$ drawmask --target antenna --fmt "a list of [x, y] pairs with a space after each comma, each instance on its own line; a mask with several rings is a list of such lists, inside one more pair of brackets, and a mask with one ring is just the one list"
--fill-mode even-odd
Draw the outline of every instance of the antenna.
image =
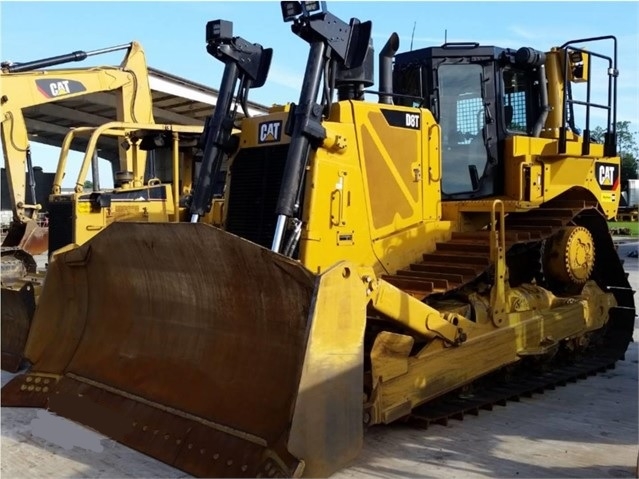
[[415, 20], [414, 24], [411, 37], [410, 50], [411, 52], [413, 48], [413, 41], [415, 32], [416, 22]]
[[444, 44], [447, 44], [447, 29], [445, 29], [445, 39]]

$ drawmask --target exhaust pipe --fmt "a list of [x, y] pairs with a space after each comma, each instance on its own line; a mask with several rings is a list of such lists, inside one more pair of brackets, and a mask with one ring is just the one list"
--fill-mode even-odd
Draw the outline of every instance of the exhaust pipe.
[[386, 104], [393, 104], [392, 94], [393, 92], [392, 83], [392, 64], [393, 58], [399, 47], [399, 38], [398, 34], [394, 32], [382, 49], [379, 54], [379, 63], [380, 67], [379, 80], [380, 86], [379, 103]]
[[533, 128], [532, 135], [535, 138], [540, 136], [550, 111], [545, 65], [546, 55], [542, 52], [529, 47], [522, 47], [516, 52], [515, 59], [516, 63], [525, 67], [538, 67], [541, 96], [541, 112]]
[[539, 75], [542, 109], [540, 116], [534, 126], [532, 137], [540, 137], [543, 128], [549, 115], [550, 111], [547, 86], [547, 79], [545, 69], [545, 67], [542, 63], [539, 67]]

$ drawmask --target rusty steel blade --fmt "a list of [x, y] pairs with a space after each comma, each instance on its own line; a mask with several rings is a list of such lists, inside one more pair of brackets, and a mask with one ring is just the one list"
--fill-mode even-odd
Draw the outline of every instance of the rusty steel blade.
[[35, 308], [35, 298], [33, 285], [27, 282], [18, 289], [10, 289], [3, 287], [1, 293], [1, 305], [2, 309], [1, 326], [1, 368], [6, 371], [15, 372], [19, 370], [21, 366], [26, 342]]
[[297, 263], [223, 231], [203, 224], [158, 224], [115, 223], [84, 245], [61, 255], [51, 263], [26, 348], [26, 356], [33, 364], [32, 373], [48, 373], [63, 376], [47, 397], [52, 410], [110, 435], [115, 439], [195, 475], [213, 476], [298, 475], [304, 465], [290, 454], [286, 449], [309, 333], [309, 316], [317, 279]]
[[2, 407], [28, 407], [47, 408], [49, 395], [52, 391], [55, 384], [61, 377], [57, 375], [30, 373], [17, 375], [12, 379], [2, 388], [1, 403]]

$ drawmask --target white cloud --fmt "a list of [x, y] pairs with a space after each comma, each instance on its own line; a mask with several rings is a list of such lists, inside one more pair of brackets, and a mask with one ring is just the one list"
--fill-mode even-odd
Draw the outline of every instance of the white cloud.
[[267, 81], [282, 86], [289, 88], [293, 90], [299, 91], [303, 82], [303, 73], [274, 65], [270, 68]]
[[523, 27], [516, 25], [512, 25], [507, 28], [507, 30], [513, 33], [518, 36], [527, 40], [537, 40], [539, 35], [538, 30], [531, 31]]

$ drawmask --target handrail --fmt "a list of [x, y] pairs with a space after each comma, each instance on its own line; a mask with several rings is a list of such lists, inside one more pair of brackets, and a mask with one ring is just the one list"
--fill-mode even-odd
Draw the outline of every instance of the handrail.
[[428, 160], [429, 178], [431, 182], [435, 183], [441, 181], [442, 165], [442, 153], [441, 142], [442, 132], [441, 127], [438, 123], [434, 123], [436, 124], [431, 125], [431, 128], [436, 128], [439, 140], [440, 141], [436, 142], [438, 147], [437, 164], [437, 171], [438, 175], [437, 178], [433, 178], [432, 171], [431, 161], [431, 157], [432, 156], [428, 155]]
[[[76, 181], [75, 191], [80, 194], [83, 190], [84, 178], [86, 177], [92, 158], [92, 153], [96, 148], [98, 140], [101, 135], [122, 136], [129, 131], [146, 130], [164, 132], [189, 133], [200, 134], [203, 128], [202, 126], [171, 125], [169, 124], [148, 124], [120, 122], [115, 121], [106, 123], [94, 129], [86, 149], [81, 168]], [[134, 173], [139, 173], [135, 164], [133, 168]], [[137, 148], [134, 144], [133, 148]], [[88, 131], [87, 128], [84, 132]]]

